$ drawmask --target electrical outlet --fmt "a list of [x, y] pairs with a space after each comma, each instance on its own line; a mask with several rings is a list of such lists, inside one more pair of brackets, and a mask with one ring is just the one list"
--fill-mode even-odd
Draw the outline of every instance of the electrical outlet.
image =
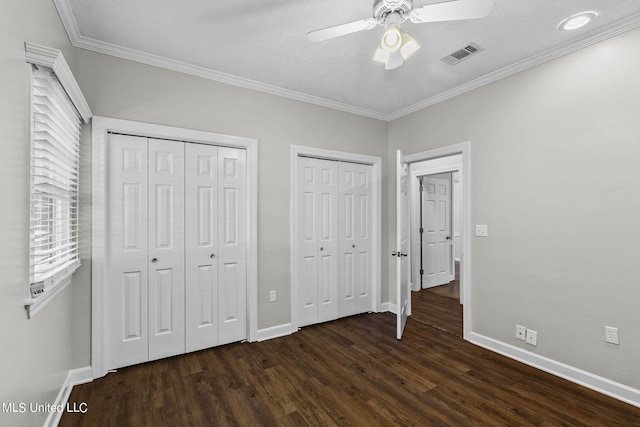
[[619, 343], [618, 329], [615, 327], [605, 326], [605, 340], [607, 343], [616, 344], [618, 345]]
[[525, 327], [520, 325], [516, 325], [516, 339], [518, 339], [524, 341], [526, 340], [526, 329]]
[[533, 346], [537, 346], [537, 331], [531, 330], [532, 329], [527, 329], [526, 334], [526, 342], [529, 344]]
[[269, 301], [272, 302], [276, 302], [277, 300], [277, 291], [275, 290], [271, 290], [269, 293]]
[[476, 233], [475, 235], [479, 237], [487, 237], [488, 235], [488, 226], [486, 225], [476, 225]]

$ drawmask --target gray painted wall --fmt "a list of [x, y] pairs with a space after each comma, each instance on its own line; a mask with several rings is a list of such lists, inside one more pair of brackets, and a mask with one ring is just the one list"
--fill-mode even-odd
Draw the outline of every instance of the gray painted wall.
[[[389, 123], [389, 160], [399, 147], [407, 154], [471, 140], [472, 224], [489, 224], [489, 238], [472, 238], [472, 331], [636, 388], [640, 388], [640, 332], [638, 310], [640, 283], [634, 270], [640, 251], [636, 238], [640, 235], [638, 215], [640, 208], [640, 101], [640, 59], [632, 54], [640, 43], [640, 30], [635, 30]], [[514, 339], [516, 322], [539, 332], [537, 348]], [[390, 249], [395, 239], [395, 187], [391, 181], [388, 186], [390, 235]], [[604, 343], [604, 325], [619, 327], [620, 346]], [[389, 162], [389, 176], [395, 176], [395, 163]], [[389, 266], [389, 279], [395, 277], [395, 265]]]
[[[30, 69], [25, 62], [24, 42], [28, 41], [62, 50], [68, 63], [73, 67], [73, 52], [52, 1], [39, 1], [3, 0], [0, 7], [0, 197], [2, 204], [0, 211], [0, 319], [0, 402], [52, 403], [57, 395], [69, 369], [75, 368], [71, 353], [73, 335], [70, 327], [73, 308], [72, 287], [68, 287], [31, 320], [27, 319], [22, 301], [27, 297], [28, 269], [28, 210], [29, 188], [28, 91]], [[0, 411], [0, 425], [15, 426], [42, 425], [46, 419], [47, 413], [10, 414]]]

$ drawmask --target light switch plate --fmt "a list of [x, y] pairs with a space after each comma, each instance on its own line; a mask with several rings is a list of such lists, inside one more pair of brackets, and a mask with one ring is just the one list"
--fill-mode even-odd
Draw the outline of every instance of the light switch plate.
[[476, 225], [476, 236], [481, 237], [487, 237], [488, 235], [488, 226], [486, 225]]

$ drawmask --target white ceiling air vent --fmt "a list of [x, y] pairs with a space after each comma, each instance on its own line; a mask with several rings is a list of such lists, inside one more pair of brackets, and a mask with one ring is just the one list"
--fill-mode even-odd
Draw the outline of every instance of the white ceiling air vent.
[[482, 47], [474, 43], [470, 43], [470, 44], [440, 59], [446, 63], [453, 66], [470, 57], [484, 50]]

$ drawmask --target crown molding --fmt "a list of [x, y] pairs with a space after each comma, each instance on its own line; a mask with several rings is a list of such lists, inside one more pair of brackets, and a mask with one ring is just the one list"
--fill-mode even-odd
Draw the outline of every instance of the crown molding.
[[485, 75], [412, 105], [387, 115], [387, 120], [391, 121], [405, 116], [465, 93], [526, 70], [595, 44], [634, 29], [640, 27], [640, 12], [613, 24], [604, 27], [599, 31], [579, 39], [570, 41], [559, 46]]
[[56, 49], [50, 48], [27, 42], [25, 42], [25, 56], [26, 62], [39, 66], [51, 68], [72, 102], [78, 112], [84, 121], [88, 122], [92, 115], [90, 108], [78, 84], [61, 51]]
[[57, 9], [70, 40], [72, 46], [141, 63], [203, 78], [239, 87], [282, 97], [366, 117], [387, 121], [387, 115], [379, 112], [334, 101], [320, 97], [268, 84], [195, 65], [148, 53], [93, 39], [81, 35], [69, 4], [68, 0], [54, 0]]
[[89, 38], [81, 35], [69, 4], [68, 0], [53, 0], [56, 6], [71, 43], [75, 47], [80, 48], [182, 73], [191, 75], [235, 86], [320, 106], [353, 114], [385, 121], [392, 121], [465, 93], [526, 70], [631, 30], [640, 27], [640, 13], [632, 15], [616, 23], [604, 27], [597, 32], [563, 44], [554, 48], [490, 73], [414, 104], [390, 113], [379, 112], [276, 86], [156, 55]]

